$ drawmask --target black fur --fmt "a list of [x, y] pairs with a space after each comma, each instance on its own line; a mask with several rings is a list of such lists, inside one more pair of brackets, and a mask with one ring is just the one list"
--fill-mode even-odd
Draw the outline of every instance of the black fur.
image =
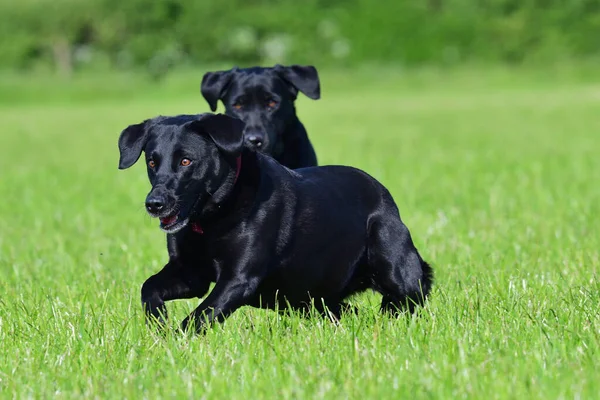
[[388, 190], [365, 172], [351, 167], [329, 166], [290, 170], [268, 156], [243, 147], [243, 125], [239, 120], [223, 115], [204, 114], [197, 116], [158, 117], [125, 129], [120, 136], [121, 168], [128, 168], [145, 151], [149, 177], [152, 187], [146, 202], [150, 215], [161, 219], [161, 228], [167, 232], [169, 261], [163, 269], [144, 283], [141, 293], [142, 301], [148, 316], [161, 320], [166, 314], [165, 301], [206, 296], [212, 281], [217, 284], [195, 311], [183, 321], [183, 329], [192, 323], [198, 331], [208, 322], [221, 321], [241, 306], [306, 309], [312, 302], [321, 311], [339, 318], [346, 297], [363, 290], [373, 289], [383, 294], [382, 310], [414, 310], [415, 305], [422, 305], [430, 291], [433, 275], [431, 268], [420, 256]]
[[245, 69], [236, 68], [226, 71], [209, 72], [204, 75], [201, 86], [201, 91], [212, 111], [216, 111], [218, 100], [222, 100], [225, 106], [226, 114], [240, 119], [247, 125], [244, 131], [245, 143], [249, 148], [269, 154], [282, 164], [292, 169], [317, 165], [316, 155], [303, 125], [297, 117], [294, 102], [299, 91], [314, 100], [320, 99], [320, 84], [317, 70], [311, 66], [276, 66], [272, 68], [257, 67]]

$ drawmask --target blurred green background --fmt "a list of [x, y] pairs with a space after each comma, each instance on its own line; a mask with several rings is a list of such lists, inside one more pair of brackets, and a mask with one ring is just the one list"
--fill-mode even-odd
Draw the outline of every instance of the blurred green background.
[[596, 0], [438, 0], [232, 0], [210, 1], [164, 0], [0, 0], [0, 68], [25, 70], [52, 69], [68, 75], [77, 70], [142, 68], [158, 78], [175, 66], [215, 64], [247, 64], [300, 63], [344, 67], [367, 63], [390, 63], [400, 66], [435, 65], [450, 66], [468, 62], [501, 63], [545, 63], [568, 59], [594, 58], [600, 54], [600, 2]]

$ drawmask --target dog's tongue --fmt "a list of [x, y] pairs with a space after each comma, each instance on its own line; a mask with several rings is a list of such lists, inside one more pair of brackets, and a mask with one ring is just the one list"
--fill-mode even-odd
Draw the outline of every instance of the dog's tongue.
[[168, 216], [170, 217], [161, 218], [160, 221], [162, 225], [169, 225], [176, 221], [177, 217], [178, 216]]

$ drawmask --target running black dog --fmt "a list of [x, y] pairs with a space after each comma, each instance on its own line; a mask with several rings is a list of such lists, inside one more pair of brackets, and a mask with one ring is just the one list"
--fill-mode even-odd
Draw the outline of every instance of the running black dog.
[[164, 301], [205, 296], [211, 282], [216, 282], [214, 288], [182, 325], [185, 330], [192, 323], [199, 331], [206, 323], [222, 320], [243, 305], [273, 309], [307, 309], [313, 303], [318, 310], [338, 318], [346, 296], [371, 288], [383, 294], [382, 310], [414, 310], [415, 305], [422, 305], [430, 290], [433, 276], [431, 268], [420, 256], [389, 192], [379, 182], [360, 170], [341, 166], [328, 166], [289, 170], [268, 156], [247, 149], [243, 144], [243, 122], [225, 115], [204, 114], [154, 118], [126, 128], [119, 137], [120, 169], [130, 168], [143, 152], [152, 188], [145, 201], [149, 215], [160, 219], [160, 228], [167, 233], [169, 261], [163, 269], [144, 283], [140, 294], [147, 314], [161, 321], [166, 314]]
[[293, 66], [285, 67], [277, 65], [272, 68], [257, 67], [245, 69], [235, 68], [227, 71], [209, 72], [204, 75], [201, 86], [201, 92], [209, 104], [212, 111], [216, 111], [218, 100], [222, 100], [225, 106], [226, 114], [241, 119], [246, 125], [245, 132], [245, 143], [249, 148], [269, 154], [286, 167], [293, 169], [318, 165], [316, 155], [303, 125], [297, 117], [294, 102], [299, 91], [314, 100], [320, 99], [320, 84], [317, 70], [311, 66]]

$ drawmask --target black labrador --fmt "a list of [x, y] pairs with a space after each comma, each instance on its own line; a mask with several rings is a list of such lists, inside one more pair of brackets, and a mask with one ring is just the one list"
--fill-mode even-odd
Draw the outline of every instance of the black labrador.
[[272, 68], [257, 67], [245, 69], [235, 68], [227, 71], [209, 72], [204, 75], [201, 85], [201, 92], [212, 110], [216, 112], [218, 100], [222, 100], [225, 106], [226, 114], [241, 119], [245, 124], [245, 143], [249, 148], [269, 154], [286, 167], [294, 169], [298, 168], [316, 166], [317, 162], [315, 152], [304, 127], [297, 116], [294, 102], [299, 91], [314, 100], [320, 99], [320, 84], [317, 70], [312, 66], [285, 66], [277, 65]]
[[147, 315], [161, 321], [166, 314], [164, 302], [175, 299], [200, 298], [206, 295], [212, 282], [216, 283], [212, 291], [181, 325], [185, 329], [192, 323], [199, 331], [207, 322], [220, 321], [243, 305], [284, 310], [289, 307], [304, 310], [314, 306], [322, 314], [338, 318], [346, 297], [367, 289], [373, 289], [383, 294], [382, 310], [414, 310], [416, 305], [422, 305], [431, 290], [433, 271], [420, 256], [388, 190], [365, 172], [351, 167], [327, 166], [290, 170], [270, 157], [247, 149], [243, 144], [243, 122], [220, 113], [153, 118], [125, 129], [119, 137], [120, 169], [132, 167], [144, 150], [148, 175], [152, 186], [145, 203], [149, 215], [160, 219], [160, 228], [167, 233], [169, 261], [163, 269], [143, 283], [141, 296]]

